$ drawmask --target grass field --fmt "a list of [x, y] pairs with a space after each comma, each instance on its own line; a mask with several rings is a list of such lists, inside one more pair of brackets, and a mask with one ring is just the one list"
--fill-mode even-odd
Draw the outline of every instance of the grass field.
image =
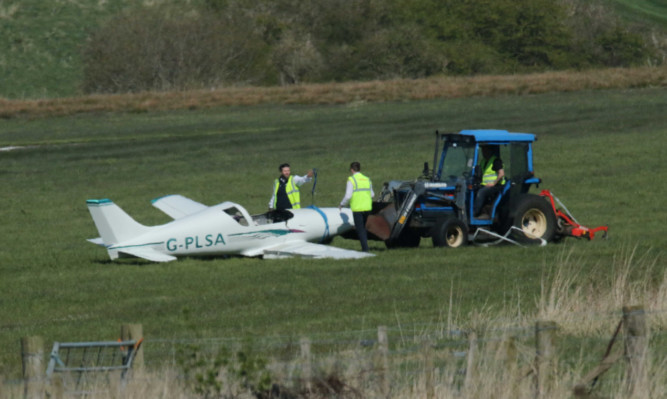
[[[317, 333], [441, 321], [452, 295], [459, 315], [516, 304], [527, 314], [534, 313], [543, 273], [568, 253], [586, 281], [604, 280], [612, 268], [634, 251], [644, 259], [636, 273], [654, 275], [657, 282], [666, 270], [664, 225], [667, 215], [664, 205], [666, 171], [664, 167], [667, 97], [663, 87], [534, 95], [315, 106], [299, 105], [271, 105], [163, 112], [87, 114], [40, 119], [8, 119], [0, 123], [0, 146], [28, 145], [21, 149], [0, 152], [0, 177], [5, 188], [0, 200], [0, 276], [0, 372], [14, 378], [20, 373], [19, 340], [22, 336], [43, 335], [45, 342], [116, 339], [120, 323], [142, 322], [147, 339], [198, 337], [258, 337]], [[287, 160], [297, 174], [316, 166], [320, 172], [315, 197], [305, 185], [302, 198], [319, 206], [335, 206], [342, 196], [349, 162], [358, 159], [377, 187], [391, 179], [414, 179], [432, 158], [433, 130], [454, 131], [465, 128], [498, 128], [538, 134], [534, 155], [537, 175], [585, 225], [610, 225], [610, 239], [590, 242], [571, 240], [541, 248], [471, 247], [450, 251], [435, 249], [425, 240], [419, 249], [387, 251], [381, 243], [371, 245], [376, 257], [362, 261], [223, 259], [186, 259], [164, 265], [138, 261], [110, 262], [104, 250], [84, 240], [98, 236], [84, 203], [87, 198], [111, 198], [139, 221], [149, 225], [167, 222], [168, 218], [150, 206], [150, 199], [176, 192], [208, 205], [230, 200], [243, 204], [252, 214], [265, 211], [278, 164]], [[356, 249], [359, 243], [336, 238], [332, 245]]]

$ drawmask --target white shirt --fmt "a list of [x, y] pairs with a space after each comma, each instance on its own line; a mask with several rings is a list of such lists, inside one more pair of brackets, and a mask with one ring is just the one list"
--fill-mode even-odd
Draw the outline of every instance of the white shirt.
[[[353, 194], [354, 188], [352, 182], [348, 179], [346, 186], [346, 190], [345, 195], [341, 201], [339, 206], [341, 207], [346, 206], [349, 202]], [[370, 184], [370, 188], [371, 198], [373, 198], [374, 194], [372, 186], [372, 181]], [[355, 174], [356, 174], [360, 172], [355, 172]]]
[[[296, 186], [300, 186], [305, 183], [309, 182], [313, 178], [311, 177], [305, 176], [291, 175], [293, 181]], [[274, 208], [275, 203], [275, 199], [276, 185], [279, 183], [274, 182], [271, 199], [270, 198], [269, 204], [269, 208]]]

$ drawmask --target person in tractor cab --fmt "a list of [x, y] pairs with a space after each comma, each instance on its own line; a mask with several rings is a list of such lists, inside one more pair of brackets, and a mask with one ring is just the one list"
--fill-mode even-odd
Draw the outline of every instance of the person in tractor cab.
[[291, 175], [291, 169], [289, 164], [284, 163], [279, 166], [279, 170], [281, 174], [274, 182], [273, 193], [269, 203], [269, 210], [300, 209], [300, 197], [299, 186], [311, 180], [314, 174], [313, 170], [309, 170], [307, 174], [304, 176]]
[[481, 187], [476, 194], [474, 206], [474, 217], [482, 219], [488, 219], [491, 215], [481, 214], [484, 206], [488, 200], [493, 199], [502, 189], [505, 183], [503, 163], [498, 154], [499, 150], [498, 146], [490, 145], [481, 145], [483, 158], [479, 166], [482, 174]]

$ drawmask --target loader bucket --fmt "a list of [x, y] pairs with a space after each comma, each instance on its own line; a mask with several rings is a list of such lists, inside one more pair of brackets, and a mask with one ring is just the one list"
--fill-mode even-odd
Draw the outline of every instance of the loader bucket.
[[366, 225], [366, 230], [376, 239], [384, 241], [390, 238], [392, 227], [396, 221], [397, 213], [393, 204], [379, 203], [373, 203], [373, 209], [372, 214], [368, 217]]

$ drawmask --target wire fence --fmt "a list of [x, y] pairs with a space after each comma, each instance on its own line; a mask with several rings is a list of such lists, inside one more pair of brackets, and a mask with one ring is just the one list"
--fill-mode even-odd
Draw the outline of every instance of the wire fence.
[[[212, 338], [146, 339], [146, 367], [157, 368], [166, 366], [183, 367], [182, 358], [196, 354], [212, 358], [223, 352], [231, 354], [238, 351], [268, 359], [275, 374], [293, 378], [298, 376], [305, 356], [314, 372], [323, 375], [334, 373], [369, 375], [377, 374], [382, 365], [377, 359], [382, 339], [379, 335], [379, 329], [364, 329], [311, 334], [300, 336], [277, 336], [249, 338]], [[476, 330], [454, 328], [448, 329], [428, 323], [383, 327], [386, 334], [386, 360], [393, 378], [399, 376], [409, 383], [423, 376], [424, 363], [428, 357], [434, 369], [457, 369], [452, 378], [455, 384], [463, 384], [473, 335], [476, 347], [497, 351], [509, 342], [526, 359], [534, 358], [537, 334], [535, 325], [492, 325]], [[614, 331], [622, 312], [614, 312], [595, 316], [607, 320], [609, 333], [592, 336], [582, 336], [559, 334], [559, 342], [556, 355], [562, 365], [575, 365], [592, 367], [600, 362], [614, 336]], [[650, 337], [651, 347], [656, 356], [664, 358], [667, 354], [667, 330], [653, 330]], [[304, 356], [302, 344], [304, 339], [308, 340], [309, 348], [308, 354]], [[647, 312], [648, 316], [666, 312], [665, 311]]]
[[[249, 337], [177, 337], [171, 338], [143, 337], [143, 367], [148, 371], [175, 370], [175, 378], [185, 382], [196, 372], [239, 361], [240, 357], [262, 360], [260, 368], [271, 375], [272, 380], [294, 387], [316, 376], [321, 379], [334, 376], [355, 387], [371, 384], [382, 385], [384, 380], [391, 380], [392, 385], [410, 386], [423, 382], [425, 369], [436, 370], [434, 378], [446, 379], [451, 386], [462, 387], [469, 376], [470, 360], [475, 350], [486, 356], [512, 357], [515, 361], [530, 365], [535, 358], [539, 329], [534, 323], [499, 319], [465, 327], [453, 326], [442, 323], [415, 323], [356, 330], [322, 332], [299, 335], [280, 335]], [[608, 326], [608, 333], [599, 333], [592, 336], [571, 334], [557, 329], [558, 343], [554, 355], [563, 367], [576, 367], [580, 370], [594, 368], [604, 357], [615, 337], [614, 330], [624, 312], [619, 312], [573, 314], [571, 318], [580, 318], [582, 323], [600, 323]], [[650, 328], [649, 346], [655, 358], [667, 358], [667, 331], [663, 328]], [[648, 320], [666, 318], [667, 310], [645, 311]], [[21, 385], [25, 380], [5, 380], [4, 385]]]

